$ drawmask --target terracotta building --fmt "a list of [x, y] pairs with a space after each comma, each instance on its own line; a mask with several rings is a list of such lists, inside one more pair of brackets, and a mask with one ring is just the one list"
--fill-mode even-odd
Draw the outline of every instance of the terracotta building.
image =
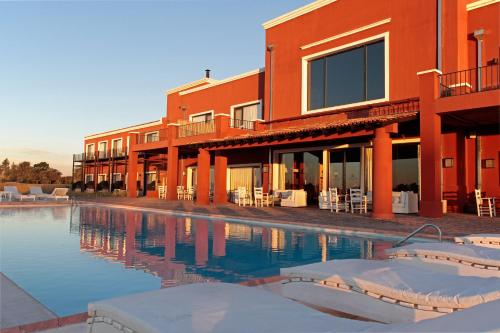
[[392, 217], [392, 191], [410, 191], [418, 194], [419, 214], [438, 218], [445, 211], [472, 211], [474, 189], [478, 188], [488, 196], [500, 196], [500, 76], [499, 72], [500, 40], [499, 30], [500, 4], [499, 0], [430, 0], [418, 1], [396, 0], [319, 0], [264, 23], [266, 36], [265, 67], [222, 80], [211, 79], [208, 74], [202, 79], [167, 91], [167, 116], [158, 121], [85, 137], [84, 153], [74, 157], [75, 170], [81, 170], [75, 178], [83, 188], [112, 190], [118, 188], [126, 189], [129, 196], [157, 196], [158, 185], [167, 185], [167, 200], [177, 200], [176, 186], [196, 187], [196, 201], [200, 204], [227, 202], [236, 188], [261, 186], [268, 192], [289, 189], [305, 189], [308, 204], [317, 204], [321, 192], [333, 187], [346, 194], [350, 188], [359, 188], [372, 198], [372, 216], [377, 217]]

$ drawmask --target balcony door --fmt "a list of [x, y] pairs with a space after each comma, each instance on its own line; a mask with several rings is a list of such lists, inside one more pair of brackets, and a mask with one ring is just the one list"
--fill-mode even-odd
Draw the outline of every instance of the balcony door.
[[123, 141], [120, 137], [120, 139], [114, 139], [112, 142], [112, 148], [114, 156], [119, 156], [122, 154], [123, 148]]
[[103, 142], [99, 142], [98, 149], [100, 159], [106, 157], [107, 147], [108, 142], [106, 141], [101, 141]]

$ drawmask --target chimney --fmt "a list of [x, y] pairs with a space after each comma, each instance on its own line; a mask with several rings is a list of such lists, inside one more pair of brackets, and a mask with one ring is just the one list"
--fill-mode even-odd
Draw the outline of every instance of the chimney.
[[205, 72], [205, 78], [210, 78], [210, 72], [211, 70], [210, 69], [206, 69]]

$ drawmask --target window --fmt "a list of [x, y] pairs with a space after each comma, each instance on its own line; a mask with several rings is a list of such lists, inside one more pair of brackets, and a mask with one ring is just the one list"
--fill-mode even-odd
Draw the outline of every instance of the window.
[[85, 177], [85, 184], [87, 184], [91, 182], [93, 182], [94, 176], [93, 174], [86, 174]]
[[248, 104], [249, 105], [239, 106], [234, 108], [232, 117], [233, 119], [232, 123], [233, 127], [238, 128], [253, 129], [254, 125], [253, 121], [257, 119], [262, 119], [261, 109], [259, 101], [258, 103]]
[[112, 142], [112, 147], [114, 156], [121, 156], [123, 147], [123, 141], [120, 137], [120, 139], [114, 139]]
[[107, 146], [108, 142], [106, 141], [101, 141], [103, 142], [99, 142], [98, 147], [99, 156], [100, 158], [104, 158], [108, 155], [106, 155], [107, 150]]
[[114, 183], [122, 181], [122, 177], [121, 173], [114, 173], [112, 176], [112, 183]]
[[393, 190], [396, 191], [411, 191], [418, 193], [419, 176], [418, 165], [418, 144], [397, 144], [392, 146], [393, 161], [392, 162], [393, 170], [392, 168]]
[[94, 158], [94, 144], [87, 144], [86, 151], [87, 158]]
[[106, 181], [107, 177], [107, 175], [105, 174], [99, 174], [98, 177], [98, 184], [102, 182]]
[[384, 98], [385, 94], [385, 42], [382, 40], [345, 51], [329, 55], [309, 61], [308, 94], [308, 110], [313, 110]]
[[145, 142], [147, 143], [151, 142], [155, 142], [159, 141], [159, 132], [155, 131], [157, 132], [150, 132], [145, 134]]
[[192, 116], [191, 117], [191, 122], [208, 122], [212, 120], [212, 112], [209, 112], [205, 113]]

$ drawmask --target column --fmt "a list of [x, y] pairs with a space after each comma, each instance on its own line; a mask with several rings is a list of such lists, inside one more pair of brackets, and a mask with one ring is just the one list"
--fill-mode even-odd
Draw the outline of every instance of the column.
[[441, 189], [441, 118], [436, 112], [435, 101], [439, 95], [439, 72], [435, 70], [431, 70], [419, 73], [420, 114], [421, 161], [421, 196], [420, 215], [428, 217], [442, 217]]
[[226, 255], [226, 248], [225, 250], [226, 245], [225, 232], [226, 223], [224, 222], [213, 222], [213, 251], [212, 251], [214, 256], [222, 257]]
[[133, 198], [137, 197], [137, 177], [138, 157], [138, 153], [131, 148], [137, 143], [137, 136], [131, 133], [130, 137], [130, 141], [129, 154], [127, 164], [127, 196]]
[[178, 147], [172, 146], [168, 146], [167, 173], [167, 200], [177, 200], [177, 191], [178, 169]]
[[210, 183], [210, 153], [208, 150], [199, 148], [198, 158], [197, 165], [198, 165], [197, 172], [197, 183], [196, 200], [198, 204], [207, 205], [210, 203], [209, 197]]
[[204, 220], [197, 220], [195, 223], [195, 262], [197, 266], [205, 266], [208, 260], [208, 221]]
[[373, 140], [373, 204], [372, 217], [376, 218], [387, 219], [393, 218], [392, 205], [392, 140], [390, 137], [391, 130], [387, 127], [382, 127], [375, 130], [375, 136]]
[[214, 204], [224, 203], [228, 202], [227, 201], [227, 157], [223, 155], [219, 150], [215, 154], [214, 177]]

